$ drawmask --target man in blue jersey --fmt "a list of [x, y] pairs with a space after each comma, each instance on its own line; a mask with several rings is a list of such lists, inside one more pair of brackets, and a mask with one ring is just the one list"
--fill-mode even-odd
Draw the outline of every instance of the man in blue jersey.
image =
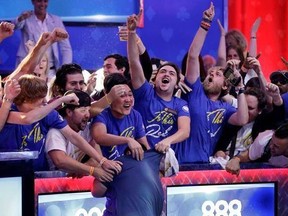
[[138, 56], [136, 30], [138, 16], [132, 15], [127, 19], [128, 33], [128, 56], [130, 68], [132, 86], [133, 86], [135, 101], [135, 108], [142, 116], [148, 142], [151, 148], [155, 147], [156, 150], [162, 152], [166, 152], [172, 144], [178, 145], [178, 143], [188, 138], [190, 130], [188, 126], [190, 123], [190, 119], [189, 110], [186, 102], [183, 100], [174, 96], [175, 91], [180, 80], [180, 72], [177, 66], [172, 63], [167, 63], [159, 67], [155, 78], [154, 87], [147, 82]]
[[106, 157], [113, 160], [120, 156], [124, 154], [124, 151], [128, 145], [132, 152], [133, 157], [137, 158], [139, 160], [143, 159], [143, 151], [140, 143], [145, 145], [146, 148], [149, 148], [149, 146], [146, 138], [141, 115], [137, 111], [133, 109], [134, 101], [133, 93], [127, 83], [127, 79], [120, 73], [114, 73], [105, 77], [104, 84], [105, 93], [109, 93], [113, 86], [118, 85], [122, 85], [123, 89], [121, 96], [117, 99], [113, 100], [109, 107], [104, 110], [98, 115], [94, 118], [92, 122], [91, 135], [99, 145], [101, 145], [102, 154]]
[[[191, 117], [191, 129], [189, 138], [180, 145], [177, 145], [175, 150], [177, 158], [180, 164], [194, 162], [205, 163], [209, 163], [209, 156], [212, 156], [217, 142], [221, 135], [224, 125], [228, 122], [233, 125], [242, 126], [247, 123], [249, 118], [247, 105], [244, 93], [244, 84], [238, 71], [234, 69], [233, 72], [240, 80], [236, 87], [238, 90], [238, 96], [237, 98], [238, 106], [237, 110], [227, 103], [222, 101], [221, 98], [225, 93], [229, 87], [228, 81], [224, 75], [224, 68], [216, 67], [210, 68], [204, 81], [201, 84], [200, 75], [199, 56], [214, 15], [215, 15], [213, 3], [212, 2], [209, 8], [203, 12], [203, 18], [200, 26], [192, 42], [188, 53], [187, 64], [185, 79], [186, 84], [193, 90], [187, 94], [187, 98]], [[230, 66], [235, 69], [235, 65]]]
[[[105, 170], [110, 173], [104, 180], [112, 180], [112, 175], [113, 171], [119, 172], [121, 168], [120, 164], [114, 161], [110, 161], [103, 157], [92, 147], [78, 134], [70, 128], [57, 111], [53, 110], [46, 115], [41, 114], [35, 115], [38, 119], [27, 125], [22, 125], [6, 123], [0, 134], [0, 140], [5, 140], [5, 142], [0, 143], [0, 149], [17, 150], [23, 150], [38, 151], [38, 159], [34, 160], [34, 171], [48, 170], [47, 161], [45, 155], [44, 148], [46, 136], [50, 128], [54, 128], [59, 129], [64, 136], [83, 151], [100, 163]], [[19, 84], [22, 92], [14, 99], [14, 105], [12, 105], [12, 111], [27, 113], [42, 107], [42, 105], [44, 110], [49, 105], [43, 106], [44, 99], [47, 93], [47, 83], [42, 79], [33, 75], [24, 75], [19, 78]]]
[[92, 191], [93, 197], [100, 197], [107, 196], [106, 209], [103, 215], [106, 216], [119, 216], [123, 215], [128, 216], [160, 216], [162, 211], [164, 198], [162, 186], [159, 175], [159, 170], [160, 162], [164, 154], [158, 152], [153, 149], [144, 152], [144, 159], [140, 161], [135, 160], [130, 155], [122, 156], [117, 159], [123, 163], [122, 171], [119, 175], [115, 176], [112, 182], [102, 184], [95, 178]]

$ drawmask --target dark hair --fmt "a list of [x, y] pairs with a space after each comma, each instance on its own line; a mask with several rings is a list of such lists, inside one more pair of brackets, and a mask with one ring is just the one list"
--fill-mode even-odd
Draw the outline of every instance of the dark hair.
[[120, 84], [125, 84], [129, 85], [130, 89], [131, 88], [129, 84], [127, 79], [122, 74], [118, 73], [114, 73], [107, 75], [104, 80], [104, 89], [106, 93], [109, 93], [113, 86]]
[[274, 133], [275, 136], [280, 139], [284, 139], [288, 138], [288, 123], [287, 121], [285, 122], [284, 123], [280, 125], [281, 126], [277, 128]]
[[[67, 75], [74, 74], [82, 74], [82, 69], [80, 65], [73, 63], [69, 64], [64, 64], [58, 69], [56, 73], [56, 77], [52, 87], [52, 91], [58, 92], [60, 95], [64, 95], [65, 91], [66, 92], [65, 88], [67, 80]], [[56, 96], [58, 95], [54, 95], [52, 96]]]
[[64, 95], [71, 94], [71, 93], [75, 93], [79, 100], [79, 105], [67, 104], [65, 104], [63, 103], [60, 109], [58, 109], [59, 114], [63, 117], [67, 116], [66, 115], [66, 109], [68, 109], [73, 110], [77, 108], [91, 106], [91, 97], [87, 93], [80, 90], [74, 89], [75, 90], [70, 90], [65, 93]]
[[260, 82], [259, 77], [253, 77], [249, 79], [245, 85], [245, 89], [247, 89], [247, 87], [252, 88], [260, 88], [261, 86], [260, 87]]
[[247, 48], [247, 41], [243, 33], [240, 31], [236, 29], [232, 29], [228, 31], [225, 35], [226, 46], [229, 46], [229, 44], [227, 44], [227, 41], [229, 41], [229, 38], [234, 40], [239, 47], [241, 48], [242, 52], [245, 52]]
[[228, 55], [228, 51], [232, 49], [234, 49], [237, 53], [239, 57], [240, 61], [239, 66], [240, 69], [243, 64], [245, 60], [244, 54], [241, 48], [240, 47], [229, 45], [231, 46], [227, 46], [226, 51], [226, 55]]
[[257, 98], [258, 102], [258, 106], [257, 106], [259, 110], [263, 110], [266, 106], [267, 104], [267, 100], [265, 95], [263, 91], [258, 88], [254, 87], [250, 88], [244, 91], [245, 95], [249, 95], [254, 96]]
[[178, 66], [175, 64], [171, 62], [167, 62], [163, 64], [158, 67], [156, 75], [156, 77], [158, 73], [161, 69], [162, 68], [165, 66], [170, 66], [174, 68], [177, 74], [177, 85], [179, 82], [181, 77], [180, 76], [181, 72]]
[[109, 58], [114, 58], [115, 60], [115, 66], [116, 66], [118, 70], [124, 67], [125, 68], [124, 73], [123, 73], [126, 78], [130, 78], [129, 69], [129, 65], [127, 57], [123, 56], [119, 54], [113, 54], [106, 56], [104, 59], [104, 61], [108, 59]]

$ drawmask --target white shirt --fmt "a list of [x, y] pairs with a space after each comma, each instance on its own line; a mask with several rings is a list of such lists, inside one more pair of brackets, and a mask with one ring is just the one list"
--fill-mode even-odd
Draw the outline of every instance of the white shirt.
[[[53, 128], [49, 130], [46, 138], [45, 149], [49, 167], [50, 170], [55, 170], [56, 168], [53, 162], [48, 153], [53, 150], [60, 150], [64, 152], [69, 156], [74, 159], [78, 161], [81, 161], [85, 154], [75, 145], [66, 139], [64, 135], [57, 129]], [[90, 142], [92, 138], [91, 138], [89, 129], [89, 125], [88, 124], [84, 130], [85, 131], [80, 131], [78, 134], [82, 136], [87, 142]]]

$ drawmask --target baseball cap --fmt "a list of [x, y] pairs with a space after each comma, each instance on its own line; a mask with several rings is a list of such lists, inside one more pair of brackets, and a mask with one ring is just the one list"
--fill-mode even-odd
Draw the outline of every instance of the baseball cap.
[[279, 84], [283, 85], [288, 84], [288, 71], [276, 71], [270, 74], [270, 79], [273, 84]]

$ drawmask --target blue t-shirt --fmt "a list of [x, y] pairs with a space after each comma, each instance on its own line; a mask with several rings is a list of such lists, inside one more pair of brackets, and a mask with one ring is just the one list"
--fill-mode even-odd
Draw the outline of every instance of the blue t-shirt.
[[288, 117], [288, 93], [284, 93], [283, 95], [282, 93], [282, 97], [285, 110], [285, 119], [287, 119]]
[[174, 96], [172, 98], [170, 101], [166, 101], [160, 98], [156, 93], [152, 85], [151, 85], [147, 81], [139, 88], [134, 91], [135, 103], [134, 108], [139, 111], [143, 118], [143, 122], [145, 127], [147, 139], [150, 146], [152, 148], [159, 142], [165, 138], [174, 134], [178, 129], [177, 121], [179, 116], [186, 116], [190, 117], [187, 102], [181, 99]]
[[[49, 170], [44, 150], [45, 140], [47, 134], [49, 129], [52, 128], [61, 129], [67, 126], [67, 122], [59, 115], [57, 111], [54, 110], [45, 117], [39, 121], [34, 123], [30, 125], [24, 125], [12, 124], [6, 123], [4, 127], [0, 133], [0, 150], [21, 150], [38, 151], [38, 158], [33, 161], [34, 170], [37, 171]], [[10, 111], [16, 111], [18, 112], [17, 108], [14, 105]]]
[[144, 158], [142, 161], [138, 161], [129, 156], [123, 156], [117, 159], [123, 163], [122, 170], [120, 174], [114, 177], [112, 182], [105, 183], [107, 190], [106, 194], [107, 200], [106, 205], [106, 209], [103, 215], [106, 216], [157, 216], [161, 215], [164, 199], [162, 186], [159, 175], [159, 168], [161, 159], [163, 154], [156, 152], [155, 149], [151, 149], [144, 153]]
[[[99, 122], [105, 124], [107, 129], [107, 133], [119, 136], [128, 137], [134, 138], [136, 140], [141, 138], [145, 136], [145, 132], [142, 119], [140, 113], [133, 109], [131, 111], [129, 115], [127, 115], [120, 119], [114, 117], [111, 112], [111, 108], [109, 106], [93, 119], [91, 125], [92, 125], [97, 122]], [[128, 144], [122, 144], [124, 145], [105, 146], [101, 146], [101, 148], [103, 156], [108, 158], [111, 160], [113, 160], [122, 155], [123, 155], [125, 150], [128, 146]]]
[[223, 127], [228, 121], [230, 117], [236, 110], [234, 107], [227, 103], [220, 100], [214, 101], [210, 100], [206, 95], [199, 77], [194, 84], [191, 84], [185, 79], [186, 84], [193, 90], [187, 95], [189, 109], [191, 116], [190, 135], [188, 139], [177, 145], [173, 145], [174, 150], [179, 163], [181, 164], [185, 163], [198, 162], [209, 162], [209, 156], [211, 156], [215, 150], [216, 144], [220, 137], [222, 133]]

